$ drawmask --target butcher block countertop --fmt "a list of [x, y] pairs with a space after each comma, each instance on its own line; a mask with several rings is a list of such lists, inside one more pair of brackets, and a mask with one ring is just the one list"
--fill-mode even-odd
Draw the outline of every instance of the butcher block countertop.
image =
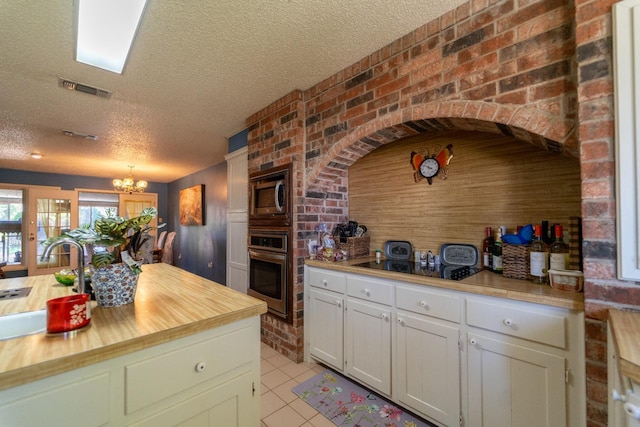
[[[263, 302], [181, 269], [162, 263], [143, 266], [134, 303], [114, 308], [97, 307], [92, 301], [92, 316], [90, 326], [72, 334], [49, 336], [43, 333], [0, 341], [0, 390], [82, 367], [251, 317], [266, 313], [267, 305]], [[0, 280], [0, 289], [10, 289], [32, 286], [28, 297], [0, 300], [0, 315], [44, 309], [49, 299], [72, 294], [71, 287], [58, 285], [53, 274]]]
[[355, 264], [376, 260], [374, 258], [359, 258], [346, 261], [336, 262], [329, 262], [306, 259], [305, 264], [309, 266], [322, 268], [349, 273], [363, 274], [386, 279], [397, 280], [420, 285], [424, 285], [472, 293], [515, 300], [542, 304], [580, 311], [584, 311], [584, 294], [580, 293], [556, 290], [547, 285], [537, 285], [524, 280], [510, 279], [498, 274], [487, 271], [483, 271], [459, 281], [436, 278], [418, 275], [355, 266]]
[[640, 312], [625, 311], [613, 309], [609, 311], [609, 321], [613, 335], [614, 343], [617, 349], [618, 361], [619, 370], [622, 375], [630, 378], [636, 382], [640, 383]]

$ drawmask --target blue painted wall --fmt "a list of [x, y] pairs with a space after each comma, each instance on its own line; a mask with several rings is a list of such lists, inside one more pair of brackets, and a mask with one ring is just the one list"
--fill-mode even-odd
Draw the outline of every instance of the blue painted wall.
[[[174, 243], [174, 264], [183, 269], [221, 284], [226, 285], [226, 274], [227, 190], [227, 169], [226, 162], [222, 162], [216, 165], [169, 183], [168, 188], [168, 214], [166, 220], [169, 230], [177, 231]], [[204, 225], [200, 226], [192, 225], [188, 226], [180, 225], [179, 220], [179, 191], [199, 184], [204, 184], [204, 202], [203, 207]]]
[[228, 152], [231, 153], [243, 147], [247, 146], [248, 136], [248, 129], [245, 129], [232, 136], [228, 138]]
[[[84, 176], [42, 173], [0, 168], [0, 183], [50, 186], [61, 187], [62, 190], [73, 190], [76, 188], [82, 188], [104, 190], [113, 190], [112, 179]], [[158, 216], [166, 222], [165, 218], [167, 215], [167, 184], [149, 182], [147, 192], [158, 193]]]

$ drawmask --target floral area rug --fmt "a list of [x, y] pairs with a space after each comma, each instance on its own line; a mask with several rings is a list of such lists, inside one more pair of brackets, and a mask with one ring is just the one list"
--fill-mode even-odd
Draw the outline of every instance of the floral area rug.
[[327, 370], [294, 387], [292, 391], [328, 419], [338, 426], [369, 427], [434, 427], [434, 425], [421, 420], [378, 395], [371, 392], [354, 383], [342, 376], [330, 370]]

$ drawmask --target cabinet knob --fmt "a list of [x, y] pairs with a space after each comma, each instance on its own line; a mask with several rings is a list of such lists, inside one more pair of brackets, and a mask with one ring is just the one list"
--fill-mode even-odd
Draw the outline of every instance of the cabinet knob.
[[504, 325], [508, 326], [512, 326], [513, 325], [513, 321], [511, 319], [507, 318], [503, 320]]
[[397, 320], [400, 325], [403, 326], [405, 325], [405, 321], [403, 319], [399, 318], [397, 319], [399, 320]]
[[382, 316], [381, 316], [383, 320], [387, 320], [389, 319], [389, 315], [386, 313], [382, 313]]
[[196, 372], [203, 372], [206, 368], [206, 362], [202, 361], [198, 363], [197, 363], [195, 367]]
[[626, 413], [631, 417], [637, 420], [640, 420], [640, 407], [637, 406], [633, 404], [626, 402], [623, 407]]
[[626, 397], [624, 394], [620, 394], [620, 393], [618, 390], [614, 389], [612, 391], [612, 396], [613, 400], [618, 401], [626, 401]]
[[477, 343], [477, 340], [474, 338], [470, 338], [469, 340], [469, 344], [474, 345], [478, 344]]
[[337, 300], [336, 303], [337, 307], [340, 307], [338, 308], [342, 307], [342, 302], [339, 300]]
[[327, 280], [323, 279], [322, 282], [322, 284], [326, 287], [328, 284]]
[[364, 288], [363, 290], [362, 288], [362, 293], [366, 295], [366, 296], [370, 296], [370, 291], [368, 289]]
[[424, 308], [428, 307], [427, 302], [425, 301], [420, 301], [419, 304], [419, 306]]

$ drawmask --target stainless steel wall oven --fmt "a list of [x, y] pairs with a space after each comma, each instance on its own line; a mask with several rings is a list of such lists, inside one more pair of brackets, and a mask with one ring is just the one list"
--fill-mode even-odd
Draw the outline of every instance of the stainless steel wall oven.
[[292, 318], [291, 264], [288, 250], [289, 232], [286, 228], [281, 230], [258, 228], [249, 228], [248, 244], [249, 256], [249, 283], [248, 294], [266, 302], [271, 313], [290, 322]]

